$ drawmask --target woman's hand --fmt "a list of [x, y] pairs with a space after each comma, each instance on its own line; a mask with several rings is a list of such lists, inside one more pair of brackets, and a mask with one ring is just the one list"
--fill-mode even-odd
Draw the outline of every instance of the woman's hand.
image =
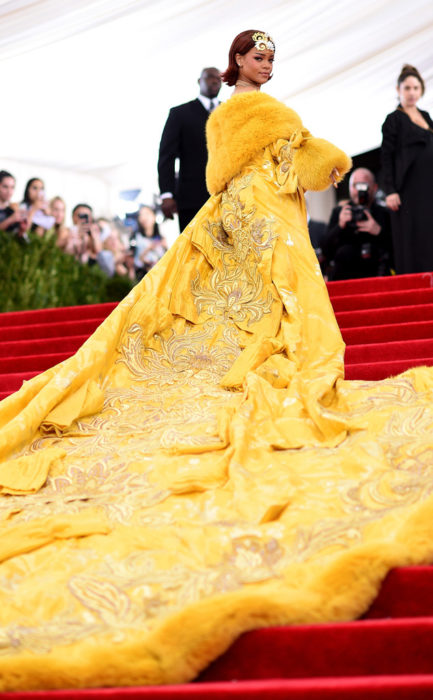
[[330, 179], [334, 188], [337, 188], [338, 186], [338, 179], [340, 176], [339, 170], [337, 168], [333, 168], [332, 173], [331, 171]]
[[398, 193], [391, 193], [393, 194], [389, 194], [386, 198], [386, 206], [393, 211], [398, 211], [398, 210], [401, 205], [401, 201], [400, 197]]

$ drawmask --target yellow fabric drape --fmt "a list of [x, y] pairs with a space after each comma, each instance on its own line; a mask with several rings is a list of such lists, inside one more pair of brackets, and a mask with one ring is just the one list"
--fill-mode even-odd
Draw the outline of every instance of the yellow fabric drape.
[[290, 170], [295, 152], [305, 147], [281, 138], [260, 151], [223, 191], [211, 197], [173, 247], [72, 358], [31, 381], [0, 405], [0, 559], [0, 690], [168, 683], [189, 681], [243, 631], [263, 625], [349, 620], [365, 612], [390, 567], [433, 561], [433, 369], [420, 368], [381, 382], [346, 382], [343, 377], [344, 347], [308, 236], [303, 192]]

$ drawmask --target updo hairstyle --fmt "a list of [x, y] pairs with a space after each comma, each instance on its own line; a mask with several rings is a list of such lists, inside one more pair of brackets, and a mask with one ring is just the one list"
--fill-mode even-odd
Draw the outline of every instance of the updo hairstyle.
[[398, 88], [408, 77], [414, 77], [420, 82], [422, 90], [422, 95], [424, 95], [425, 89], [425, 85], [424, 81], [416, 67], [409, 64], [404, 64], [398, 77], [397, 83]]
[[239, 69], [235, 58], [236, 54], [244, 55], [256, 46], [252, 38], [255, 33], [267, 34], [259, 30], [251, 29], [239, 33], [232, 42], [229, 52], [229, 64], [226, 70], [221, 75], [221, 80], [229, 86], [234, 86], [238, 78], [239, 73]]

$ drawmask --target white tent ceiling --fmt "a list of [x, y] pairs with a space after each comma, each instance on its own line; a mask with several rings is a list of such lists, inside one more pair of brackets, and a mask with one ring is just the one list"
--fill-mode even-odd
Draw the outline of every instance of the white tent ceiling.
[[[395, 80], [404, 61], [415, 64], [426, 80], [427, 90], [421, 106], [433, 112], [433, 1], [425, 0], [243, 0], [0, 0], [0, 31], [1, 101], [0, 162], [25, 164], [32, 176], [39, 168], [96, 176], [115, 189], [142, 187], [146, 193], [156, 191], [156, 161], [160, 134], [170, 106], [196, 97], [198, 75], [203, 66], [226, 67], [228, 49], [234, 35], [247, 28], [264, 28], [274, 37], [277, 46], [275, 76], [265, 90], [298, 111], [307, 127], [315, 134], [330, 139], [353, 155], [380, 145], [380, 127], [386, 114], [396, 108]], [[232, 91], [224, 86], [219, 97], [226, 100]]]

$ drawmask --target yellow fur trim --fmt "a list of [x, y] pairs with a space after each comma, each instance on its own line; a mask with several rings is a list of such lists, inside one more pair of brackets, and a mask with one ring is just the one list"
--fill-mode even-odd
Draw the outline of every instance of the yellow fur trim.
[[[236, 95], [218, 107], [208, 120], [206, 131], [209, 156], [206, 172], [207, 188], [212, 195], [222, 191], [230, 180], [235, 176], [264, 148], [280, 138], [290, 140], [303, 129], [301, 120], [297, 113], [269, 95], [257, 92], [249, 92]], [[328, 142], [308, 135], [299, 148], [295, 150], [293, 161], [299, 184], [305, 189], [322, 190], [329, 186], [331, 170], [335, 167], [340, 171], [340, 180], [351, 167], [351, 160], [345, 153]]]

